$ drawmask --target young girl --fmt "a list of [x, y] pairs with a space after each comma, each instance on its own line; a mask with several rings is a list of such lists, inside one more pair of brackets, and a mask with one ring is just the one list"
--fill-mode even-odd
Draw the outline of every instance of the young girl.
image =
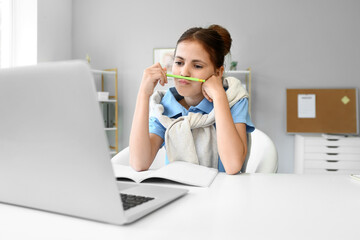
[[[137, 171], [148, 170], [161, 146], [165, 145], [167, 153], [167, 163], [180, 160], [215, 168], [228, 174], [236, 174], [241, 170], [247, 153], [247, 132], [252, 132], [254, 128], [248, 113], [248, 95], [239, 80], [230, 77], [223, 80], [224, 66], [224, 57], [229, 53], [232, 40], [228, 31], [219, 25], [212, 25], [207, 28], [192, 28], [183, 33], [177, 43], [172, 71], [176, 75], [205, 79], [205, 83], [174, 78], [176, 88], [170, 88], [167, 92], [161, 91], [153, 92], [155, 87], [158, 83], [163, 86], [168, 83], [166, 73], [167, 69], [163, 68], [157, 63], [148, 68], [144, 72], [137, 99], [130, 137], [130, 165]], [[150, 121], [148, 118], [151, 111]]]

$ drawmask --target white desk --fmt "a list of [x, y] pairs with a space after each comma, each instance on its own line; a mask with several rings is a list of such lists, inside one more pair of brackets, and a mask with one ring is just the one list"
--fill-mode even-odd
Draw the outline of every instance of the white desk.
[[77, 239], [107, 239], [218, 239], [307, 239], [359, 239], [360, 235], [359, 219], [360, 213], [360, 181], [355, 180], [346, 175], [334, 175], [248, 174], [233, 176], [219, 174], [210, 188], [190, 188], [189, 194], [165, 207], [130, 225], [124, 226], [116, 226], [13, 206], [0, 204], [0, 240], [17, 239]]

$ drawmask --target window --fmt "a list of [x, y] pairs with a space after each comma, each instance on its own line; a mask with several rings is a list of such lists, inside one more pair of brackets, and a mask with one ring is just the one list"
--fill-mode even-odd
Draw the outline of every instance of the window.
[[[1, 25], [2, 21], [2, 17], [1, 19], [2, 13], [2, 1], [0, 1], [0, 57], [1, 55], [1, 29], [2, 23]], [[0, 58], [0, 69], [1, 67], [1, 56]]]
[[0, 68], [37, 64], [37, 0], [0, 0]]
[[10, 0], [0, 0], [0, 67], [2, 68], [11, 66], [11, 58], [10, 53], [12, 48], [11, 43], [12, 30], [11, 28], [12, 24], [11, 23], [12, 17], [11, 15], [12, 11], [11, 9], [12, 5], [12, 1]]

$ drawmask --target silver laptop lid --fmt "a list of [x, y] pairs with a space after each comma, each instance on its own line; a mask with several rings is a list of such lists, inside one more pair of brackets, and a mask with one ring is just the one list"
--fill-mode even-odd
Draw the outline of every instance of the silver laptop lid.
[[124, 222], [123, 212], [110, 161], [110, 156], [93, 80], [89, 67], [86, 63], [79, 61], [62, 62], [42, 64], [35, 66], [0, 70], [0, 202], [40, 209], [80, 217], [118, 224]]

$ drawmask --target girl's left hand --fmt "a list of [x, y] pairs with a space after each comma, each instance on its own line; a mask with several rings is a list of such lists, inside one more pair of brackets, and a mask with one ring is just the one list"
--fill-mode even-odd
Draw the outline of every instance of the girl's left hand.
[[222, 78], [219, 76], [213, 75], [205, 81], [206, 82], [202, 84], [202, 92], [204, 96], [208, 101], [213, 102], [214, 98], [215, 100], [217, 96], [219, 94], [224, 94], [225, 92], [224, 87], [223, 89]]

